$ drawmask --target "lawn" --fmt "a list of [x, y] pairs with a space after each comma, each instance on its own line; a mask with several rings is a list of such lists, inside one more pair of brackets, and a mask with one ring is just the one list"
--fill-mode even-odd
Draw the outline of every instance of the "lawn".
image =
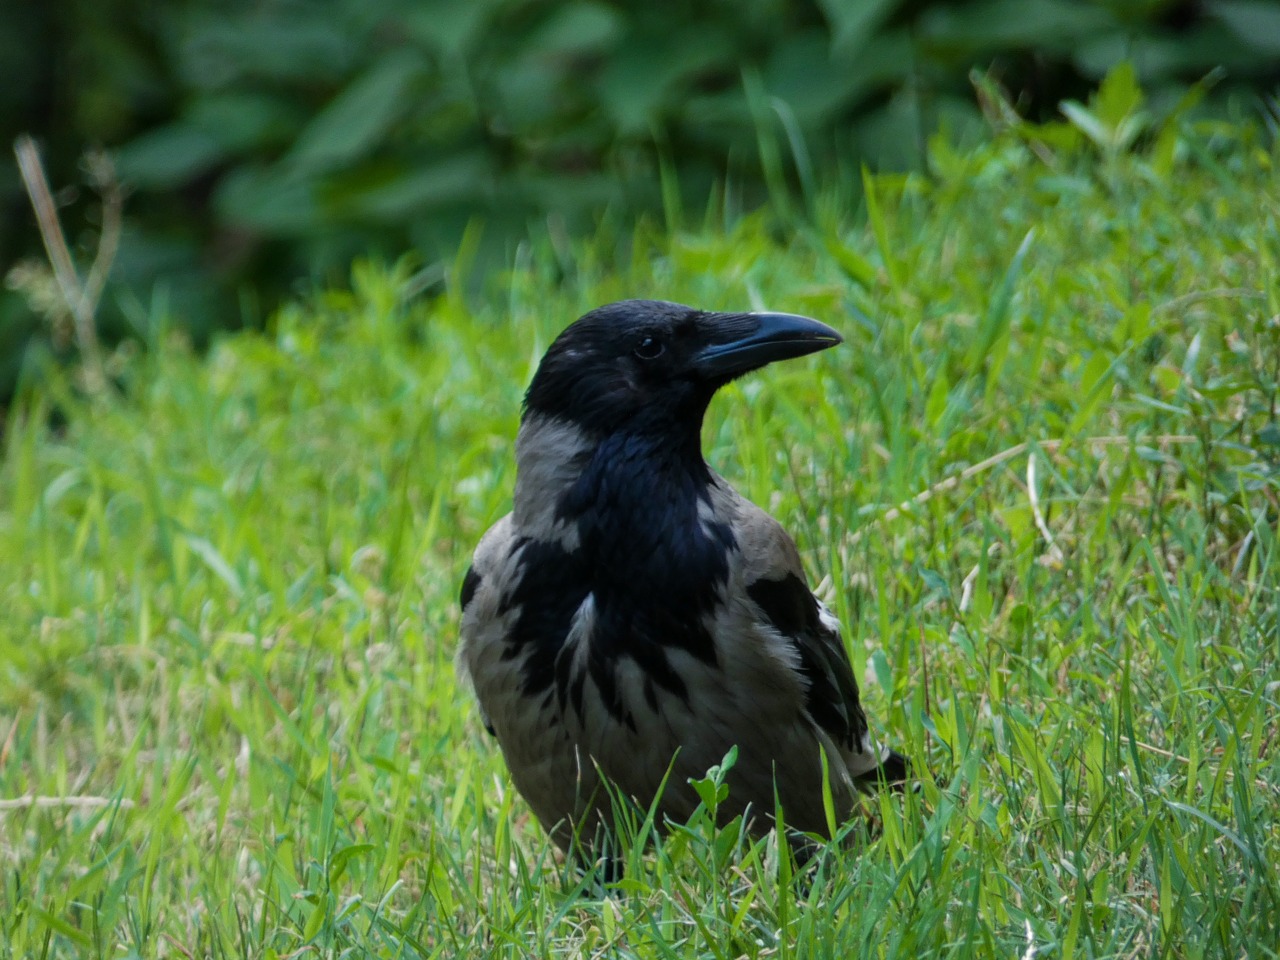
[[[141, 346], [112, 357], [119, 394], [88, 398], [68, 375], [34, 364], [4, 427], [0, 487], [0, 957], [1193, 957], [1276, 957], [1280, 937], [1280, 770], [1274, 760], [1280, 680], [1280, 420], [1280, 152], [1258, 127], [1175, 118], [1159, 128], [1102, 99], [1072, 124], [1009, 127], [964, 152], [935, 142], [929, 175], [848, 177], [760, 214], [668, 209], [668, 220], [571, 244], [550, 232], [522, 247], [505, 276], [475, 277], [465, 251], [440, 276], [404, 265], [358, 265], [346, 287], [300, 297], [262, 332], [223, 336], [203, 355], [188, 347], [160, 297], [138, 321]], [[459, 584], [478, 536], [508, 508], [521, 392], [549, 339], [587, 308], [627, 296], [656, 296], [713, 308], [770, 308], [810, 314], [840, 328], [845, 346], [751, 376], [717, 398], [704, 433], [709, 461], [795, 534], [812, 580], [840, 617], [876, 732], [909, 753], [921, 778], [917, 791], [874, 797], [800, 879], [772, 837], [757, 843], [697, 819], [629, 857], [625, 878], [607, 893], [563, 865], [515, 792], [453, 669]]]

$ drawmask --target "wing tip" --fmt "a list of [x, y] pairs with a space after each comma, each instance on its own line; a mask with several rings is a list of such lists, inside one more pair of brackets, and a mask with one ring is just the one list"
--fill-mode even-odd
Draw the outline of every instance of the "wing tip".
[[886, 747], [883, 751], [882, 759], [875, 767], [854, 777], [858, 783], [867, 787], [873, 787], [882, 785], [898, 791], [903, 790], [911, 775], [911, 764], [905, 755]]

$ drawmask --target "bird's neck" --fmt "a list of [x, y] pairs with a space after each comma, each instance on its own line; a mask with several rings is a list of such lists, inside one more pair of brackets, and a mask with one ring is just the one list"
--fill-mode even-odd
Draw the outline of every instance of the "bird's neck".
[[517, 528], [537, 539], [560, 539], [567, 549], [577, 549], [583, 528], [610, 538], [624, 538], [660, 520], [683, 524], [695, 521], [699, 502], [704, 500], [713, 476], [700, 451], [700, 425], [673, 426], [661, 431], [621, 431], [598, 437], [563, 420], [534, 416], [523, 421], [516, 442], [517, 475], [513, 503]]
[[[596, 621], [591, 643], [603, 651], [613, 646], [638, 658], [659, 647], [678, 647], [704, 662], [715, 663], [715, 647], [704, 623], [729, 575], [728, 553], [735, 547], [732, 506], [736, 498], [711, 471], [701, 456], [698, 432], [617, 433], [595, 438], [562, 422], [525, 419], [517, 440], [517, 475], [513, 519], [520, 536], [560, 547], [565, 576], [586, 577], [585, 587], [593, 598]], [[664, 655], [653, 662], [666, 665]]]

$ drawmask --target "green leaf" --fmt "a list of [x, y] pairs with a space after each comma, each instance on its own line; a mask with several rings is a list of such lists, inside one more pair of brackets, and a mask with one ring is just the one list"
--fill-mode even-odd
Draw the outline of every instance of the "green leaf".
[[350, 84], [303, 129], [286, 161], [297, 171], [312, 173], [345, 166], [373, 151], [411, 103], [410, 91], [423, 73], [424, 64], [420, 54], [409, 50], [402, 50], [385, 58]]
[[439, 162], [425, 164], [415, 169], [397, 170], [394, 175], [367, 183], [352, 181], [334, 185], [326, 196], [328, 208], [340, 215], [365, 219], [395, 221], [439, 205], [452, 204], [478, 199], [491, 184], [493, 173], [491, 159], [481, 151], [458, 152]]
[[867, 215], [892, 288], [897, 292], [902, 289], [902, 280], [896, 251], [889, 235], [888, 222], [880, 204], [877, 193], [878, 187], [869, 170], [864, 167], [862, 171], [862, 179]]
[[832, 837], [836, 836], [837, 820], [830, 771], [830, 761], [825, 748], [820, 749], [822, 801], [825, 824], [827, 828], [827, 836]]
[[1125, 354], [1124, 352], [1115, 357], [1108, 357], [1105, 353], [1099, 352], [1093, 355], [1085, 365], [1081, 375], [1078, 406], [1066, 431], [1066, 437], [1073, 437], [1081, 432], [1099, 404], [1106, 395], [1105, 389], [1111, 381], [1113, 372]]
[[583, 1], [557, 6], [543, 24], [526, 40], [523, 52], [544, 55], [576, 54], [597, 51], [611, 46], [620, 31], [622, 17], [618, 13], [601, 3]]
[[720, 764], [710, 768], [705, 778], [697, 779], [691, 778], [689, 782], [708, 811], [714, 814], [718, 807], [729, 795], [729, 788], [725, 780], [727, 774], [737, 761], [738, 749], [735, 744], [727, 753]]
[[1111, 133], [1098, 117], [1079, 102], [1072, 100], [1065, 100], [1060, 105], [1060, 110], [1072, 124], [1100, 149], [1104, 149], [1108, 147], [1111, 141]]
[[313, 906], [303, 930], [302, 938], [304, 943], [309, 943], [317, 937], [324, 925], [327, 915], [327, 902], [321, 902]]
[[220, 219], [228, 224], [241, 229], [247, 228], [275, 235], [308, 234], [321, 222], [320, 212], [316, 204], [314, 183], [310, 179], [292, 175], [277, 169], [259, 166], [250, 166], [237, 169], [223, 179], [214, 195], [214, 207]]
[[1141, 109], [1144, 99], [1132, 63], [1126, 60], [1116, 65], [1109, 71], [1097, 93], [1091, 98], [1088, 110], [1075, 101], [1065, 101], [1059, 106], [1063, 113], [1100, 149], [1107, 153], [1118, 153], [1129, 149], [1150, 124], [1150, 117]]
[[923, 47], [937, 56], [954, 59], [977, 52], [1021, 47], [1054, 50], [1069, 50], [1072, 45], [1114, 27], [1114, 20], [1108, 12], [1095, 5], [1065, 0], [973, 0], [962, 4], [928, 4], [919, 18], [919, 34]]
[[185, 532], [183, 538], [185, 543], [228, 588], [236, 598], [242, 597], [244, 590], [239, 577], [225, 558], [211, 542], [204, 538]]
[[836, 50], [845, 53], [857, 51], [867, 43], [899, 4], [899, 0], [817, 0], [831, 27], [832, 45]]
[[718, 803], [727, 793], [722, 796], [720, 788], [711, 777], [697, 779], [692, 778], [688, 781], [699, 797], [702, 803], [708, 810], [713, 811]]
[[1217, 18], [1236, 36], [1244, 43], [1256, 50], [1271, 55], [1280, 55], [1280, 6], [1270, 0], [1209, 0], [1205, 5], [1209, 15]]
[[494, 15], [504, 4], [504, 0], [469, 0], [465, 3], [445, 2], [414, 4], [403, 14], [403, 21], [412, 36], [435, 50], [438, 54], [464, 63], [483, 36]]
[[893, 669], [881, 647], [876, 647], [870, 654], [869, 658], [875, 678], [887, 697], [892, 694], [894, 687]]
[[342, 16], [318, 16], [301, 4], [276, 3], [252, 8], [245, 5], [232, 5], [196, 7], [186, 20], [181, 35], [170, 42], [175, 64], [184, 82], [196, 90], [228, 89], [237, 81], [247, 86], [270, 86], [272, 81], [324, 84], [332, 81], [336, 69], [347, 65], [367, 41], [367, 34]]
[[1135, 71], [1131, 62], [1126, 60], [1118, 64], [1108, 73], [1096, 94], [1091, 100], [1093, 111], [1101, 123], [1116, 130], [1128, 118], [1140, 109], [1144, 101], [1143, 93], [1138, 85]]
[[1255, 433], [1255, 441], [1260, 445], [1276, 448], [1280, 448], [1280, 424], [1273, 422], [1266, 425]]
[[1036, 735], [1020, 720], [1007, 713], [1004, 718], [1019, 752], [1034, 774], [1035, 783], [1043, 805], [1047, 812], [1056, 813], [1061, 805], [1061, 795], [1058, 782], [1058, 775], [1048, 754], [1042, 747]]
[[374, 845], [369, 843], [357, 843], [342, 848], [334, 853], [330, 861], [328, 873], [328, 879], [331, 887], [337, 885], [345, 874], [349, 864], [353, 858], [359, 857], [369, 853], [376, 849]]
[[845, 62], [833, 61], [826, 36], [819, 30], [810, 30], [783, 38], [773, 47], [763, 73], [764, 86], [770, 96], [779, 99], [792, 109], [801, 124], [810, 127], [824, 123], [835, 111], [872, 85], [865, 74]]
[[258, 148], [282, 146], [291, 143], [308, 115], [297, 104], [280, 95], [255, 91], [251, 92], [230, 92], [203, 96], [197, 99], [186, 113], [187, 122], [217, 140], [230, 152], [240, 153]]
[[832, 236], [824, 239], [824, 247], [847, 277], [865, 289], [871, 289], [875, 283], [876, 271], [872, 264], [857, 251], [836, 237]]
[[[602, 108], [624, 134], [648, 133], [651, 124], [664, 108], [680, 106], [685, 123], [698, 125], [697, 111], [690, 112], [690, 103], [678, 95], [690, 78], [732, 68], [735, 52], [733, 44], [717, 30], [698, 36], [653, 37], [642, 35], [628, 37], [626, 44], [621, 44], [601, 71], [597, 87]], [[735, 118], [738, 123], [750, 123], [743, 109]], [[740, 102], [740, 97], [733, 91], [735, 101]]]
[[716, 832], [712, 845], [714, 860], [717, 869], [722, 871], [728, 869], [731, 857], [742, 833], [742, 819], [739, 815]]
[[946, 409], [949, 395], [949, 387], [946, 377], [936, 375], [927, 397], [925, 410], [926, 420], [931, 425], [936, 425], [941, 418]]
[[144, 189], [168, 189], [178, 187], [211, 169], [227, 156], [225, 144], [213, 135], [187, 122], [178, 122], [149, 131], [116, 150], [115, 160], [121, 179], [132, 186]]
[[1153, 167], [1159, 175], [1166, 177], [1172, 174], [1179, 144], [1182, 136], [1182, 122], [1202, 101], [1209, 91], [1225, 78], [1226, 70], [1220, 67], [1216, 67], [1185, 91], [1164, 120], [1159, 134], [1151, 150], [1151, 161]]
[[[1001, 280], [982, 319], [980, 328], [969, 353], [968, 363], [973, 369], [999, 352], [994, 348], [1009, 331], [1012, 314], [1012, 305], [1024, 268], [1026, 257], [1034, 242], [1036, 233], [1033, 226], [1024, 236]], [[990, 372], [993, 376], [999, 372], [994, 363]]]

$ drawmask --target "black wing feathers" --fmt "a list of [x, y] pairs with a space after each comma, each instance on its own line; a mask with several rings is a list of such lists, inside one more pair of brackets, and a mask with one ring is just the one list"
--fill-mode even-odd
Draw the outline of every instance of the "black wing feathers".
[[790, 573], [779, 579], [759, 579], [747, 587], [748, 594], [778, 631], [793, 644], [799, 655], [802, 673], [806, 681], [806, 706], [813, 719], [843, 747], [861, 752], [867, 727], [852, 668], [839, 634], [823, 625], [820, 619], [817, 602], [803, 580], [796, 574]]
[[516, 608], [519, 612], [507, 640], [506, 656], [514, 657], [528, 650], [524, 664], [523, 693], [534, 698], [556, 685], [562, 701], [571, 691], [566, 686], [570, 679], [567, 664], [558, 671], [557, 660], [570, 630], [574, 616], [590, 591], [588, 573], [580, 551], [568, 551], [557, 543], [519, 536], [512, 549], [517, 556], [520, 577], [514, 588], [505, 598], [500, 613]]
[[460, 594], [460, 606], [463, 612], [470, 603], [482, 581], [481, 576], [476, 572], [474, 565], [469, 567], [465, 575]]

